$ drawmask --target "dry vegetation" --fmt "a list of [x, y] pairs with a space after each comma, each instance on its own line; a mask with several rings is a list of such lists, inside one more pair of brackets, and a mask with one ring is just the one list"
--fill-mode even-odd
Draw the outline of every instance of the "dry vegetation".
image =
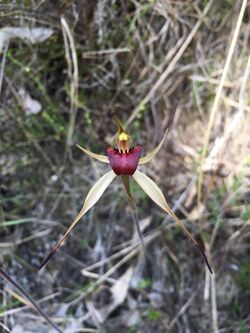
[[[130, 333], [169, 332], [206, 333], [210, 332], [245, 333], [250, 331], [249, 236], [250, 207], [249, 203], [250, 191], [250, 92], [249, 78], [250, 72], [249, 44], [250, 28], [250, 4], [241, 0], [208, 1], [204, 0], [129, 0], [125, 1], [111, 0], [62, 0], [58, 1], [38, 0], [0, 1], [1, 28], [0, 33], [1, 58], [0, 77], [1, 98], [0, 119], [0, 258], [2, 267], [24, 287], [65, 333], [81, 332]], [[176, 213], [206, 250], [216, 274], [210, 275], [200, 255], [180, 229], [132, 183], [146, 246], [146, 257], [142, 256], [140, 245], [121, 183], [116, 180], [95, 207], [81, 221], [46, 267], [38, 273], [37, 268], [48, 251], [64, 232], [80, 208], [89, 188], [109, 167], [92, 160], [75, 147], [77, 143], [104, 154], [115, 132], [115, 126], [109, 114], [116, 114], [126, 123], [135, 143], [141, 143], [146, 153], [161, 140], [170, 116], [175, 111], [175, 116], [166, 144], [149, 166], [142, 169], [159, 184]], [[52, 331], [45, 321], [35, 312], [12, 286], [1, 280], [0, 332], [39, 333]], [[9, 28], [18, 28], [10, 40], [3, 40]], [[42, 39], [32, 37], [22, 28], [28, 28], [33, 33], [44, 34]]]

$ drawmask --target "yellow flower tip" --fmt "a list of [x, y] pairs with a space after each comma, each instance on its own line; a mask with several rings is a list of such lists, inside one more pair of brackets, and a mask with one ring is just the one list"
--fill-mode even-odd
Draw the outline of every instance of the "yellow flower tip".
[[118, 150], [122, 153], [127, 153], [129, 152], [129, 148], [130, 142], [131, 140], [129, 135], [124, 132], [121, 132], [118, 136], [116, 141], [118, 148]]
[[120, 141], [128, 141], [129, 137], [125, 132], [121, 132], [123, 133], [119, 134], [118, 139]]

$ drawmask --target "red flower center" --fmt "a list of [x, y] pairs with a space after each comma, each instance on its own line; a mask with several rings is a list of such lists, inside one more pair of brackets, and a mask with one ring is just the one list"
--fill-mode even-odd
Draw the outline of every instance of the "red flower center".
[[107, 153], [110, 163], [111, 167], [116, 174], [119, 175], [133, 175], [137, 168], [139, 160], [141, 155], [141, 151], [142, 149], [140, 145], [136, 145], [136, 146], [132, 148], [127, 152], [121, 152], [117, 149], [110, 147], [107, 148]]

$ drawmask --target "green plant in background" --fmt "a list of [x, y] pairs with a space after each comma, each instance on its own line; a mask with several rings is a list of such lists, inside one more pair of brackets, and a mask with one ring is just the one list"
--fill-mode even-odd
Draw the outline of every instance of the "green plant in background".
[[152, 283], [152, 280], [148, 278], [147, 279], [143, 279], [139, 280], [138, 284], [138, 288], [141, 289], [146, 289], [150, 287], [151, 287]]
[[244, 322], [242, 321], [240, 321], [239, 324], [239, 333], [247, 333], [247, 328]]
[[134, 201], [131, 193], [130, 184], [130, 177], [131, 175], [144, 192], [176, 222], [200, 251], [211, 273], [212, 271], [202, 247], [197, 242], [192, 235], [169, 207], [163, 194], [159, 187], [147, 176], [137, 170], [138, 165], [142, 165], [151, 161], [161, 148], [166, 138], [168, 131], [168, 127], [163, 137], [163, 138], [157, 147], [152, 152], [141, 158], [141, 145], [137, 145], [132, 148], [130, 148], [131, 139], [123, 126], [117, 117], [115, 117], [118, 130], [118, 134], [115, 141], [118, 148], [107, 147], [107, 156], [94, 153], [82, 147], [78, 146], [82, 151], [91, 157], [105, 163], [110, 164], [112, 170], [107, 173], [100, 178], [89, 191], [82, 208], [64, 235], [52, 249], [40, 265], [40, 269], [44, 266], [55, 253], [58, 248], [70, 232], [79, 221], [87, 212], [91, 207], [95, 205], [109, 185], [117, 176], [121, 176], [127, 198], [133, 213], [132, 215], [134, 220], [143, 246], [143, 238], [140, 229]]
[[241, 216], [242, 220], [246, 222], [250, 220], [250, 204], [246, 204], [244, 207], [244, 210]]
[[161, 317], [161, 312], [157, 310], [152, 309], [147, 311], [147, 316], [150, 321], [155, 321], [160, 319]]
[[[35, 91], [42, 101], [43, 107], [43, 111], [37, 115], [32, 117], [25, 117], [23, 120], [23, 127], [34, 136], [43, 138], [47, 136], [49, 131], [53, 134], [55, 139], [59, 140], [61, 138], [65, 131], [66, 124], [60, 112], [58, 112], [58, 107], [52, 99], [51, 99], [43, 82], [42, 74], [46, 74], [46, 68], [40, 68], [35, 71], [33, 69], [29, 64], [25, 64], [22, 62], [22, 58], [26, 59], [27, 55], [17, 53], [10, 49], [7, 53], [7, 58], [10, 62], [12, 66], [12, 70], [16, 67], [23, 75], [23, 76], [28, 78], [30, 83]], [[21, 114], [20, 110], [16, 110]], [[40, 121], [42, 117], [43, 121]]]
[[232, 185], [231, 187], [233, 194], [231, 201], [234, 206], [236, 205], [239, 198], [239, 191], [242, 184], [242, 180], [243, 176], [242, 174], [237, 174], [239, 175], [234, 175]]
[[250, 277], [250, 263], [245, 261], [240, 264], [240, 270], [236, 278], [236, 280], [237, 284], [241, 287], [244, 292], [250, 292], [249, 275]]

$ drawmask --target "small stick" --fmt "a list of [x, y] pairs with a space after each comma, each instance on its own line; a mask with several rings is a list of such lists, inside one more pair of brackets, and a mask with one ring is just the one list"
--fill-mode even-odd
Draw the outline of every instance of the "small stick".
[[50, 319], [43, 311], [40, 307], [32, 298], [16, 281], [11, 278], [7, 272], [5, 272], [1, 267], [0, 269], [0, 275], [5, 279], [21, 293], [30, 303], [45, 320], [58, 332], [61, 333], [63, 333], [56, 324], [53, 323]]

